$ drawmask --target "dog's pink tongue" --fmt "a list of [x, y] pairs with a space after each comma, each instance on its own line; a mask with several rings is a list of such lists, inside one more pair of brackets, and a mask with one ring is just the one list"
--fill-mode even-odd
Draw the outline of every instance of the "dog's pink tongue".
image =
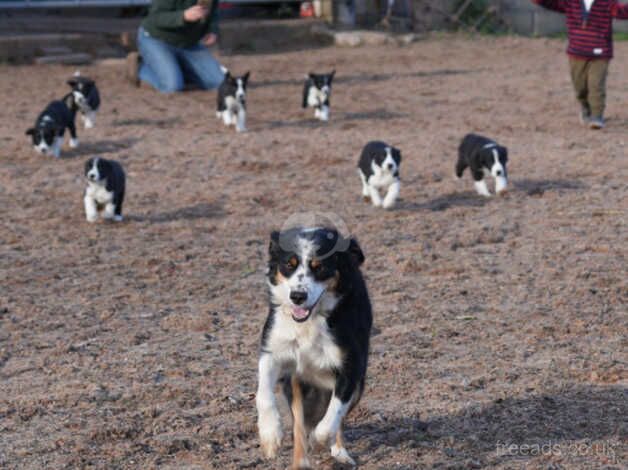
[[293, 316], [298, 319], [302, 319], [307, 317], [308, 315], [308, 310], [304, 309], [300, 307], [294, 306], [293, 309]]

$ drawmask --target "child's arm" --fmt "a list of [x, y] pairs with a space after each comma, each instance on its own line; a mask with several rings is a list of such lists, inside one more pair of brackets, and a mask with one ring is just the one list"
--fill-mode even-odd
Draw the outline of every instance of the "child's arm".
[[532, 0], [533, 2], [542, 7], [562, 13], [566, 12], [566, 6], [567, 0]]
[[611, 13], [614, 18], [621, 19], [628, 19], [628, 4], [621, 4], [618, 2], [613, 2], [613, 3], [611, 7]]

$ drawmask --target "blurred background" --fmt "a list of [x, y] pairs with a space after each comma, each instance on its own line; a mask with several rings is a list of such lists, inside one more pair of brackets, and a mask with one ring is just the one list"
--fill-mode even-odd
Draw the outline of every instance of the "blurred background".
[[[419, 34], [437, 30], [459, 30], [485, 34], [515, 33], [529, 35], [559, 35], [564, 33], [565, 23], [561, 15], [537, 8], [530, 0], [226, 0], [220, 2], [220, 52], [224, 54], [236, 53], [275, 52], [330, 45], [353, 45], [362, 41], [386, 41], [379, 35], [346, 36], [353, 31], [385, 33], [390, 35]], [[101, 59], [121, 57], [134, 48], [137, 27], [150, 6], [150, 0], [0, 0], [0, 63], [47, 63], [82, 64]], [[628, 33], [628, 22], [617, 22], [616, 31]]]

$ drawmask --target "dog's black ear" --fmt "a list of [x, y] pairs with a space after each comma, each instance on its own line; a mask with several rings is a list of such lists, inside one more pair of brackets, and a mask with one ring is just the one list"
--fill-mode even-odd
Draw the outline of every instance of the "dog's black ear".
[[335, 75], [336, 71], [334, 68], [330, 74], [329, 81], [330, 85]]
[[34, 128], [29, 128], [25, 133], [25, 135], [34, 135], [36, 133], [36, 129]]
[[402, 157], [401, 153], [399, 149], [393, 147], [392, 152], [392, 156], [398, 166], [399, 166], [402, 159]]
[[74, 88], [78, 83], [78, 81], [74, 78], [67, 80], [67, 82], [66, 82], [70, 87]]
[[501, 147], [500, 145], [499, 152], [500, 156], [503, 158], [503, 162], [501, 163], [506, 163], [508, 160], [508, 151], [506, 147]]
[[350, 238], [349, 246], [346, 252], [350, 259], [352, 264], [356, 267], [361, 266], [365, 260], [365, 258], [361, 248], [358, 242], [355, 238]]
[[280, 238], [280, 232], [278, 231], [272, 231], [270, 235], [269, 252], [269, 254], [271, 258], [279, 252], [280, 248], [279, 240]]
[[315, 80], [316, 79], [316, 75], [314, 73], [310, 72], [309, 71], [308, 76], [311, 80]]
[[247, 83], [250, 76], [250, 71], [248, 71], [243, 75], [242, 79], [245, 84]]
[[93, 158], [91, 158], [85, 162], [84, 171], [85, 174], [87, 174], [90, 170], [93, 164]]

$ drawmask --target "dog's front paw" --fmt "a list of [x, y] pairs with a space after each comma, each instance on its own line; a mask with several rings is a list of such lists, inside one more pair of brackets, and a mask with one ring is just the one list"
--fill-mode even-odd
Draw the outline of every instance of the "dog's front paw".
[[339, 463], [352, 466], [356, 466], [356, 463], [353, 458], [352, 458], [344, 447], [338, 447], [335, 443], [331, 448], [331, 454], [334, 459]]
[[395, 206], [395, 202], [394, 200], [390, 201], [384, 200], [383, 204], [382, 202], [382, 207], [385, 209], [391, 209]]
[[238, 126], [237, 125], [236, 130], [238, 133], [242, 133], [247, 132], [247, 131], [246, 127], [242, 127]]
[[282, 440], [282, 434], [281, 425], [279, 417], [275, 412], [264, 418], [260, 417], [258, 424], [259, 433], [262, 452], [265, 458], [270, 459], [274, 459], [276, 456]]
[[372, 199], [372, 202], [373, 206], [377, 207], [381, 207], [382, 205], [382, 201], [380, 200], [376, 200]]
[[327, 447], [331, 444], [331, 441], [333, 432], [325, 422], [320, 422], [316, 427], [312, 435], [313, 444], [314, 446]]
[[91, 223], [96, 222], [97, 218], [98, 218], [97, 214], [90, 214], [86, 215], [86, 220]]

